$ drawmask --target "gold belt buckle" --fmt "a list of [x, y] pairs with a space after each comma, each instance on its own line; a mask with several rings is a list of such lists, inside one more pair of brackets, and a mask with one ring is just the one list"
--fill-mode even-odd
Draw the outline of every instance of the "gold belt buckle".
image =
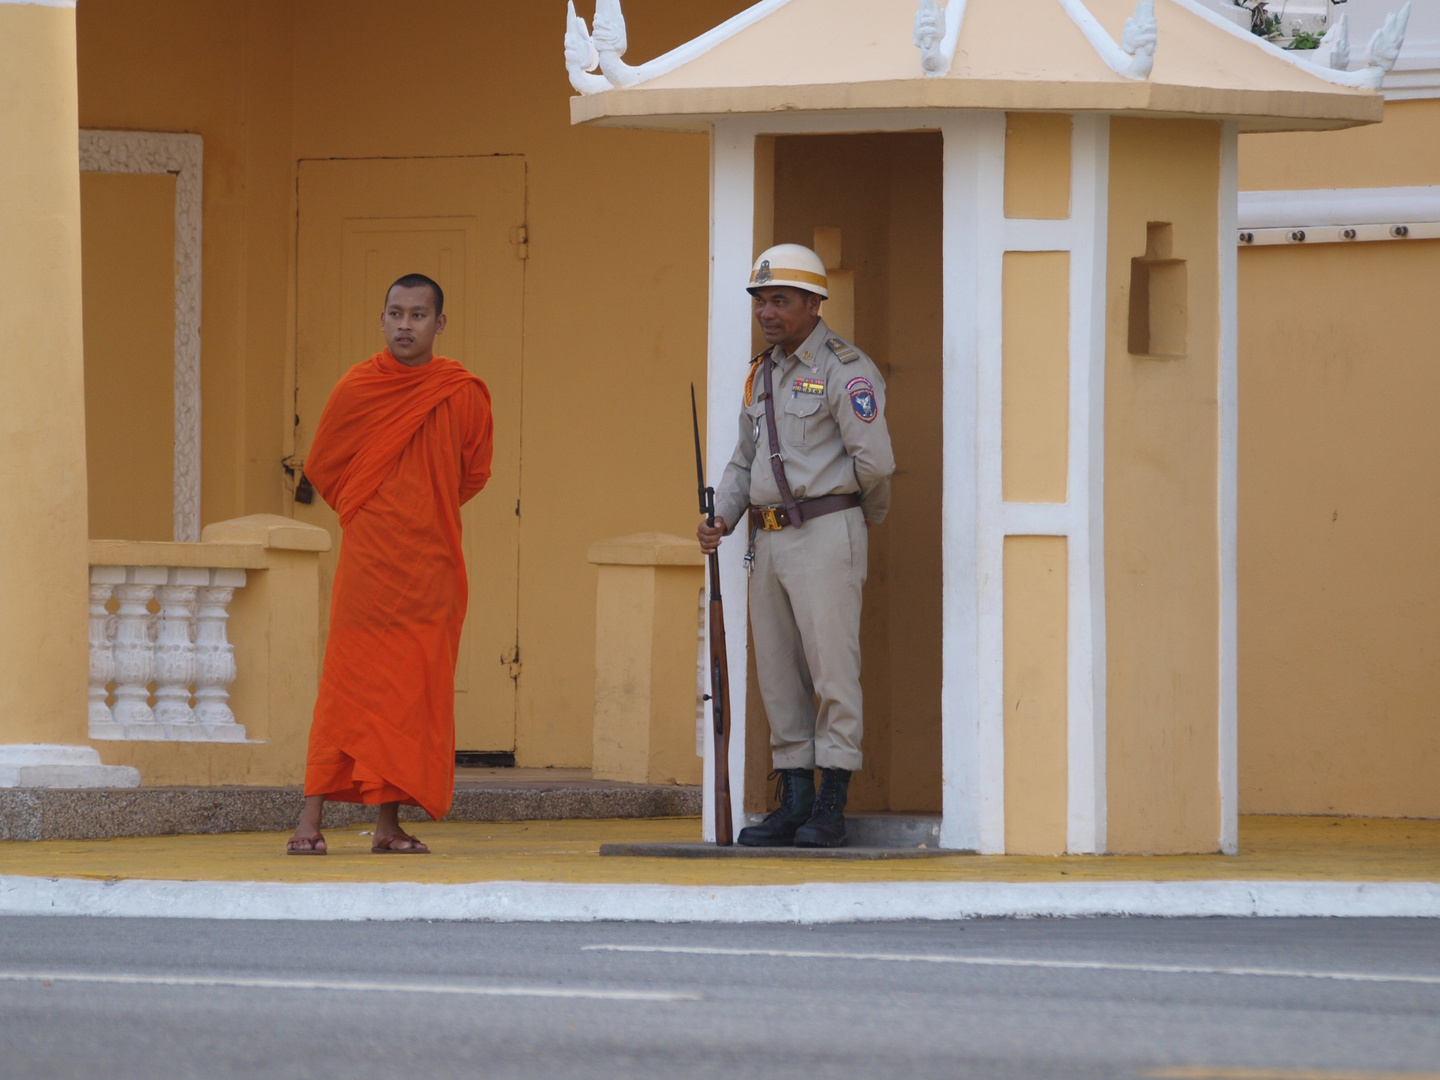
[[778, 520], [776, 508], [772, 507], [760, 508], [761, 526], [764, 531], [780, 531], [783, 527]]

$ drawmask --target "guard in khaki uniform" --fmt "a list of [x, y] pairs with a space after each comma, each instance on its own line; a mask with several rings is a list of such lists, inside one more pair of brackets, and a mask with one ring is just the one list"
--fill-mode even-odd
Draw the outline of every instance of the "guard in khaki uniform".
[[[742, 830], [737, 842], [752, 846], [839, 846], [845, 843], [844, 811], [850, 774], [861, 766], [862, 704], [859, 637], [863, 587], [867, 571], [867, 525], [881, 523], [888, 509], [894, 462], [884, 414], [884, 382], [875, 364], [855, 347], [830, 333], [818, 312], [828, 292], [824, 264], [811, 249], [789, 244], [769, 248], [756, 262], [749, 282], [756, 318], [771, 348], [752, 360], [739, 419], [739, 441], [716, 494], [716, 526], [697, 530], [704, 551], [713, 551], [750, 507], [749, 606], [759, 683], [770, 724], [773, 761], [780, 778], [781, 806], [760, 824]], [[818, 796], [813, 775], [817, 764], [822, 774]]]

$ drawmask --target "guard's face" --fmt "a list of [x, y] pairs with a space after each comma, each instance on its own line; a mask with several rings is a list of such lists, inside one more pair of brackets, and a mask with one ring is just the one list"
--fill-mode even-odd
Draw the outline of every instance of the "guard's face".
[[819, 295], [789, 286], [775, 286], [752, 290], [752, 307], [757, 321], [767, 342], [772, 345], [798, 345], [812, 331], [819, 316], [822, 299]]
[[382, 320], [382, 327], [388, 348], [394, 357], [403, 362], [424, 360], [432, 354], [435, 337], [445, 329], [446, 315], [436, 315], [433, 292], [426, 286], [410, 288], [394, 287], [388, 294]]

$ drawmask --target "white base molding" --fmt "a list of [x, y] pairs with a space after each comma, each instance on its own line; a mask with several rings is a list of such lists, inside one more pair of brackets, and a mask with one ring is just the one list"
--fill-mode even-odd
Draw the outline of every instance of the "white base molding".
[[94, 741], [181, 741], [242, 743], [247, 741], [246, 730], [243, 725], [236, 723], [224, 723], [213, 725], [194, 723], [165, 724], [161, 723], [141, 723], [127, 724], [102, 722], [90, 724], [89, 737]]
[[140, 770], [127, 766], [108, 766], [103, 764], [97, 750], [90, 747], [47, 744], [0, 745], [0, 788], [131, 788], [140, 786]]

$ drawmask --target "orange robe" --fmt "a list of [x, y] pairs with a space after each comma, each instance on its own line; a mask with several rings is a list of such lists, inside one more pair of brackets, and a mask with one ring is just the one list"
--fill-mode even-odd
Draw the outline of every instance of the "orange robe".
[[489, 392], [482, 381], [453, 360], [437, 357], [415, 368], [400, 363], [387, 350], [350, 369], [331, 393], [305, 462], [304, 473], [341, 519], [342, 540], [334, 583], [324, 666], [310, 734], [304, 793], [371, 805], [395, 801], [420, 806], [438, 820], [450, 807], [454, 782], [454, 675], [469, 589], [461, 544], [460, 507], [483, 488], [490, 476], [493, 431]]

